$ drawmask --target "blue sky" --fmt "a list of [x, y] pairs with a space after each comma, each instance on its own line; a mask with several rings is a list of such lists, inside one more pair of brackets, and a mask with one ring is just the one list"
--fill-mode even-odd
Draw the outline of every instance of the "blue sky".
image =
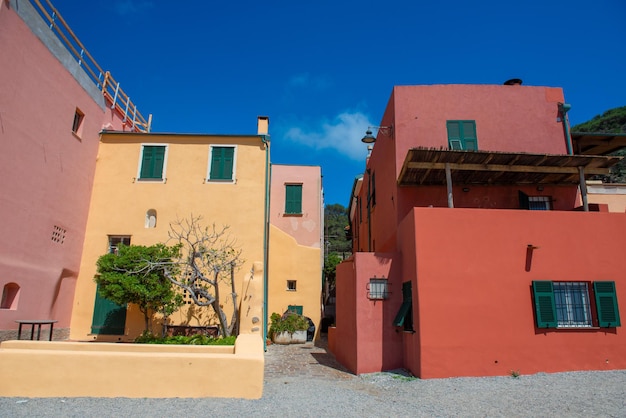
[[440, 84], [500, 84], [510, 78], [522, 78], [525, 85], [563, 87], [567, 101], [573, 105], [569, 115], [572, 124], [583, 122], [608, 109], [626, 105], [626, 0], [517, 1], [398, 1], [265, 1], [53, 0], [55, 6], [102, 68], [109, 70], [145, 116], [153, 114], [153, 132], [228, 134], [256, 134], [256, 118], [260, 115], [269, 116], [273, 163], [322, 166], [326, 203], [347, 205], [354, 177], [364, 170], [366, 146], [360, 141], [369, 125], [378, 125], [394, 85]]

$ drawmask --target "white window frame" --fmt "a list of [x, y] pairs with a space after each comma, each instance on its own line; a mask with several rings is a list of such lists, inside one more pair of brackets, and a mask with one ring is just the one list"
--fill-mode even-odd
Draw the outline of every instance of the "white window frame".
[[[207, 183], [216, 184], [235, 184], [237, 181], [236, 173], [237, 163], [238, 146], [235, 144], [212, 144], [209, 146], [208, 159], [207, 170], [205, 178]], [[233, 160], [232, 179], [212, 179], [210, 178], [212, 162], [212, 153], [214, 147], [219, 148], [225, 148], [229, 147], [234, 148], [233, 156]]]
[[[169, 148], [169, 144], [161, 143], [142, 143], [137, 166], [137, 173], [136, 177], [137, 181], [141, 182], [150, 183], [165, 183], [167, 179], [167, 171]], [[162, 172], [161, 179], [151, 179], [141, 178], [141, 173], [143, 158], [144, 148], [147, 146], [161, 146], [165, 147], [163, 166]]]

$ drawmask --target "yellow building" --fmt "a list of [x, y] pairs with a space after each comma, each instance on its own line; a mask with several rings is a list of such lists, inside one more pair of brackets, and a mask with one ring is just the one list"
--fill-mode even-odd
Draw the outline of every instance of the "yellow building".
[[[98, 296], [94, 279], [97, 259], [121, 242], [126, 244], [149, 245], [167, 241], [171, 222], [200, 215], [204, 226], [229, 226], [230, 235], [235, 238], [245, 263], [235, 274], [236, 291], [241, 296], [243, 279], [251, 272], [253, 263], [261, 263], [265, 271], [267, 246], [267, 213], [269, 193], [269, 151], [268, 118], [260, 116], [257, 135], [148, 134], [124, 132], [102, 132], [79, 275], [74, 300], [70, 338], [76, 340], [131, 341], [143, 331], [143, 317], [135, 306], [121, 308]], [[209, 325], [213, 314], [210, 308], [198, 309], [193, 305], [187, 305], [170, 317], [170, 323], [189, 325]], [[232, 310], [232, 300], [222, 298], [228, 315]]]

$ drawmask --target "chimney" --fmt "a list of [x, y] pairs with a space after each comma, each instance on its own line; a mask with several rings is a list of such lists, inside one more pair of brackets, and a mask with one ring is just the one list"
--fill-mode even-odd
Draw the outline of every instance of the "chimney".
[[517, 78], [513, 78], [508, 80], [503, 83], [505, 85], [522, 85], [522, 80]]
[[257, 121], [257, 135], [268, 135], [269, 133], [269, 117], [265, 116], [258, 116]]

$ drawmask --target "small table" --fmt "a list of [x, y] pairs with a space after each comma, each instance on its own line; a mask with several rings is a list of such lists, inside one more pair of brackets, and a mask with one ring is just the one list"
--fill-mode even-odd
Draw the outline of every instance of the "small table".
[[52, 341], [53, 329], [53, 324], [59, 321], [55, 320], [15, 320], [15, 322], [19, 324], [18, 331], [18, 340], [21, 340], [22, 327], [24, 324], [31, 325], [31, 333], [30, 340], [34, 340], [34, 331], [36, 325], [38, 330], [37, 333], [37, 340], [40, 340], [41, 326], [44, 325], [50, 325], [49, 341]]

